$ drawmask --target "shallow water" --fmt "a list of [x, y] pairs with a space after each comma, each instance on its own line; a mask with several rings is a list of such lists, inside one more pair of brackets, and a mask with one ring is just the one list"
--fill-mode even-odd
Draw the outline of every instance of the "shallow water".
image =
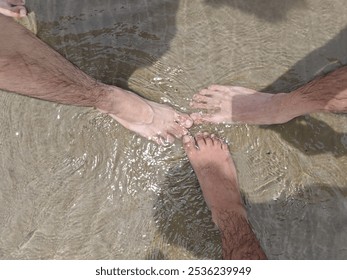
[[[128, 131], [112, 119], [91, 109], [59, 105], [8, 93], [0, 93], [0, 255], [1, 259], [216, 259], [221, 257], [220, 239], [200, 192], [196, 178], [178, 141], [170, 147], [160, 147]], [[149, 99], [169, 104], [179, 110], [190, 113], [189, 101], [195, 92], [212, 83], [239, 85], [274, 92], [289, 91], [310, 80], [316, 75], [347, 64], [347, 8], [343, 0], [329, 2], [321, 0], [197, 1], [179, 0], [111, 1], [48, 1], [31, 0], [28, 6], [37, 13], [38, 36], [87, 73], [104, 82], [128, 88]], [[238, 169], [241, 189], [246, 202], [251, 223], [269, 259], [347, 259], [347, 181], [346, 176], [347, 128], [345, 115], [316, 114], [298, 118], [284, 125], [266, 126], [230, 125], [204, 125], [192, 129], [192, 133], [200, 130], [213, 132], [228, 141]]]

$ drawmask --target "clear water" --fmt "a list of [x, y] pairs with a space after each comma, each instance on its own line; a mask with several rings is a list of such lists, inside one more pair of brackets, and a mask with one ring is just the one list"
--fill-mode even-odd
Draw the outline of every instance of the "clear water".
[[[160, 147], [126, 130], [114, 120], [91, 109], [60, 105], [2, 92], [0, 98], [0, 259], [217, 259], [221, 257], [221, 246], [218, 232], [212, 223], [210, 214], [202, 198], [198, 183], [179, 141], [168, 147]], [[87, 73], [101, 81], [130, 89], [149, 99], [168, 104], [184, 112], [192, 112], [188, 102], [196, 91], [213, 83], [239, 85], [272, 92], [287, 92], [310, 80], [316, 75], [347, 64], [347, 7], [344, 0], [329, 1], [317, 0], [269, 0], [173, 1], [169, 0], [75, 1], [31, 0], [27, 6], [36, 13], [38, 21], [38, 36]], [[230, 125], [204, 125], [193, 128], [191, 132], [206, 131], [215, 133], [228, 142], [238, 168], [240, 184], [252, 225], [268, 257], [272, 259], [347, 259], [347, 181], [346, 176], [347, 128], [345, 115], [316, 114], [298, 118], [284, 125], [266, 126]]]

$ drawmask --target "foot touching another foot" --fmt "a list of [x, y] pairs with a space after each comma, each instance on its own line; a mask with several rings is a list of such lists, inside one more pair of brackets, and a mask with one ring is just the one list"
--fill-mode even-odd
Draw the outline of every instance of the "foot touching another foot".
[[213, 135], [211, 136], [205, 133], [206, 134], [197, 134], [195, 139], [189, 136], [184, 136], [183, 140], [184, 148], [200, 184], [206, 203], [211, 211], [214, 222], [215, 222], [219, 228], [220, 214], [226, 211], [229, 211], [237, 213], [246, 219], [246, 213], [239, 190], [237, 179], [236, 169], [227, 146], [227, 145]]
[[272, 94], [260, 92], [254, 90], [241, 87], [237, 87], [216, 85], [212, 85], [206, 89], [201, 90], [201, 91], [193, 96], [193, 100], [191, 103], [191, 108], [203, 109], [207, 111], [207, 113], [193, 113], [191, 116], [195, 123], [209, 122], [210, 123], [237, 123], [260, 124], [268, 124], [283, 123], [288, 121], [294, 116], [287, 110], [291, 110], [283, 103], [283, 98], [286, 98], [287, 94], [282, 93], [276, 94]]
[[6, 16], [17, 18], [23, 17], [27, 15], [27, 11], [24, 5], [25, 5], [25, 0], [0, 0], [0, 14], [2, 14]]
[[175, 138], [180, 138], [188, 133], [188, 129], [193, 125], [193, 121], [190, 116], [176, 111], [169, 106], [149, 101], [131, 92], [123, 90], [119, 88], [113, 87], [113, 93], [110, 94], [106, 102], [102, 102], [98, 108], [101, 112], [107, 113], [121, 124], [128, 129], [133, 131], [144, 137], [161, 145], [169, 144], [174, 142]]
[[195, 138], [184, 136], [183, 141], [185, 150], [199, 181], [205, 200], [212, 213], [212, 218], [218, 227], [221, 233], [223, 255], [223, 259], [266, 259], [266, 256], [259, 243], [247, 219], [246, 211], [242, 202], [241, 196], [239, 191], [235, 166], [228, 150], [227, 145], [215, 137], [207, 134], [198, 134]]

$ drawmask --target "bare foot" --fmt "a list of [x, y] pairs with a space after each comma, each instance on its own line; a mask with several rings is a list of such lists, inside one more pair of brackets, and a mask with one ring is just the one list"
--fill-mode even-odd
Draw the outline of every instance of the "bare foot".
[[206, 202], [212, 213], [213, 220], [220, 229], [222, 242], [223, 255], [223, 259], [266, 259], [266, 256], [259, 243], [250, 225], [247, 220], [246, 212], [239, 191], [235, 166], [228, 150], [227, 145], [212, 135], [204, 134], [199, 134], [194, 138], [187, 136], [183, 137], [184, 148], [196, 174], [198, 179]]
[[0, 0], [0, 14], [2, 14], [6, 16], [17, 18], [23, 17], [27, 15], [27, 11], [24, 5], [25, 5], [25, 0]]
[[188, 133], [188, 129], [193, 125], [193, 120], [187, 115], [176, 111], [170, 107], [165, 105], [149, 101], [131, 92], [123, 90], [119, 88], [113, 87], [112, 92], [109, 96], [107, 102], [101, 103], [98, 109], [103, 112], [107, 113], [125, 127], [148, 139], [153, 141], [161, 145], [173, 143], [176, 138], [180, 138]]
[[288, 121], [296, 115], [289, 111], [291, 107], [285, 106], [284, 101], [287, 95], [283, 93], [273, 94], [258, 92], [254, 90], [241, 87], [223, 86], [217, 85], [213, 85], [208, 88], [201, 90], [199, 93], [194, 95], [191, 104], [191, 108], [203, 109], [207, 110], [207, 113], [193, 113], [191, 116], [195, 123], [209, 122], [210, 123], [237, 123], [260, 124], [268, 124], [283, 123]]
[[184, 148], [198, 179], [206, 202], [211, 211], [214, 222], [220, 227], [220, 214], [226, 211], [234, 212], [246, 218], [246, 212], [244, 207], [242, 201], [238, 186], [236, 170], [227, 145], [213, 135], [211, 136], [205, 133], [206, 134], [197, 134], [195, 139], [189, 136], [183, 137]]

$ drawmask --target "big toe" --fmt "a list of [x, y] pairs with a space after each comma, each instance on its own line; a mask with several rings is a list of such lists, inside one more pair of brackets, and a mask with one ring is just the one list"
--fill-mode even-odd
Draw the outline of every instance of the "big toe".
[[213, 84], [215, 85], [210, 85], [208, 88], [208, 90], [213, 91], [219, 91], [223, 92], [228, 91], [229, 88], [227, 86], [221, 85], [217, 85]]
[[177, 138], [181, 138], [182, 136], [187, 134], [188, 132], [188, 130], [184, 127], [180, 125], [175, 123], [173, 126], [172, 126], [167, 130], [168, 132], [169, 133], [173, 135]]
[[183, 142], [183, 146], [186, 153], [189, 156], [196, 151], [195, 142], [194, 138], [193, 137], [189, 135], [185, 135], [182, 140]]
[[174, 143], [175, 139], [173, 136], [168, 133], [164, 135], [163, 135], [160, 137], [159, 138], [160, 145], [165, 146], [166, 146], [170, 145]]
[[1, 6], [0, 9], [0, 13], [10, 17], [17, 18], [25, 17], [27, 15], [27, 11], [25, 7], [23, 6], [11, 6], [6, 8], [1, 9]]
[[202, 114], [200, 113], [192, 113], [190, 116], [194, 123], [194, 124], [198, 124], [202, 123]]
[[177, 114], [176, 119], [177, 123], [186, 128], [190, 128], [194, 123], [194, 122], [190, 116], [185, 114]]
[[25, 0], [7, 0], [8, 3], [12, 5], [25, 5]]

